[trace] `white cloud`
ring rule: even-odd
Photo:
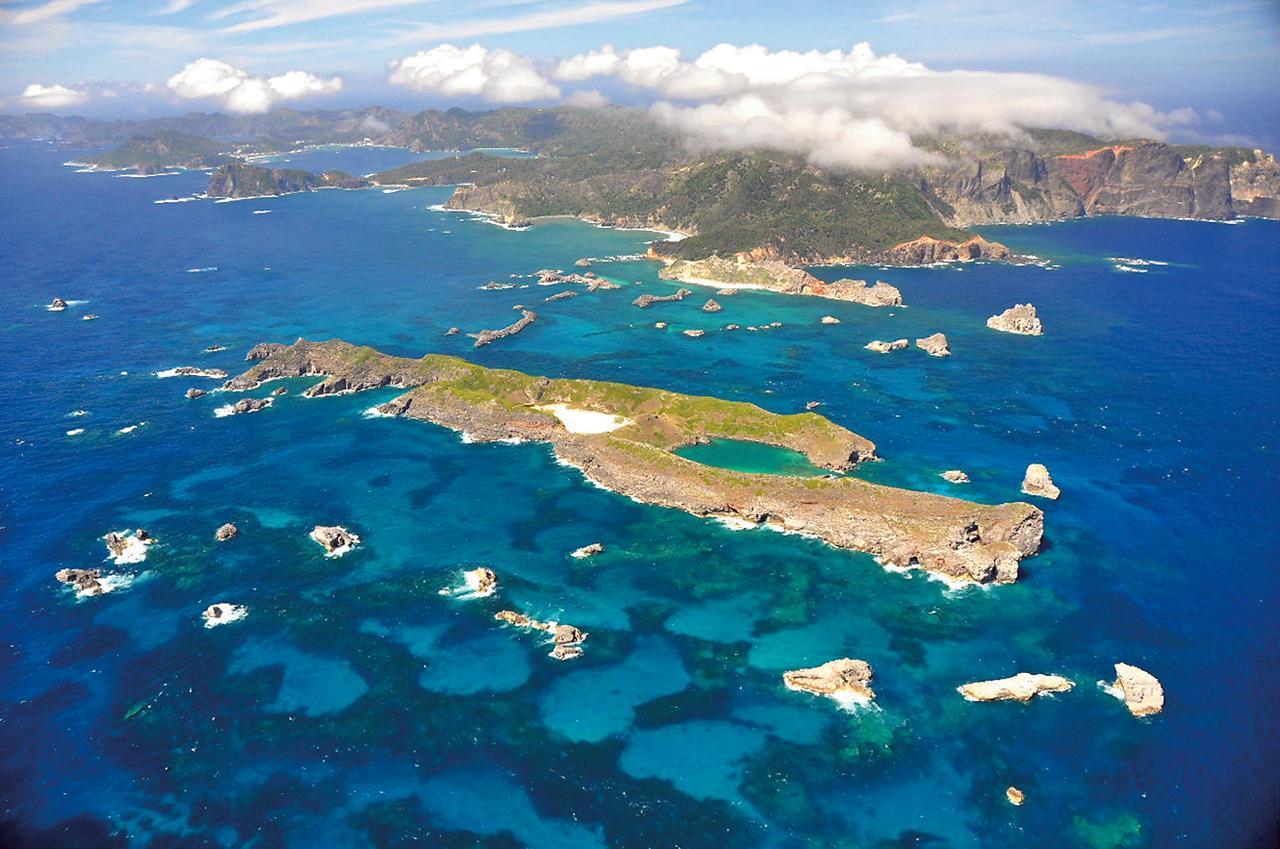
[[[477,97],[494,102],[511,103],[558,99],[561,91],[539,72],[532,60],[504,49],[489,50],[479,45],[463,48],[448,43],[429,50],[422,51],[392,63],[389,81],[393,84],[451,97]]]
[[[656,116],[687,134],[699,146],[710,148],[765,147],[802,154],[821,166],[877,170],[922,164],[935,158],[913,145],[910,136],[944,132],[1000,134],[1017,137],[1025,127],[1060,127],[1105,136],[1161,138],[1167,129],[1194,123],[1198,116],[1189,109],[1161,112],[1142,102],[1122,103],[1107,99],[1094,87],[1042,74],[934,70],[892,54],[878,55],[864,42],[847,51],[774,51],[759,45],[720,44],[689,62],[676,50],[664,46],[621,51],[608,46],[562,60],[552,74],[556,79],[578,82],[606,75],[671,100],[654,106]]]
[[[13,12],[6,12],[0,9],[0,22],[11,24],[16,26],[27,25],[62,17],[83,7],[103,2],[103,0],[52,0],[41,5]]]
[[[156,13],[160,15],[169,15],[184,11],[189,8],[194,4],[195,0],[169,0],[166,6]]]
[[[325,79],[303,71],[291,71],[275,77],[253,76],[224,62],[207,58],[202,58],[189,64],[167,80],[167,87],[180,97],[188,99],[212,99],[220,101],[227,110],[242,113],[266,112],[278,101],[337,92],[342,89],[342,78],[336,77]]]
[[[87,101],[88,97],[86,92],[57,84],[49,85],[34,83],[27,86],[17,100],[18,105],[31,108],[56,109],[80,105]]]
[[[608,105],[609,101],[607,97],[602,93],[598,91],[589,89],[574,91],[565,98],[565,104],[582,108],[599,108]]]
[[[578,6],[566,8],[556,8],[510,17],[463,20],[450,23],[432,23],[410,30],[403,36],[403,40],[412,41],[458,39],[586,24],[684,5],[688,0],[598,0]]]

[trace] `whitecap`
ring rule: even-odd
[[[273,210],[265,209],[261,209],[257,210],[253,210],[252,214],[257,215],[262,215],[271,214]]]
[[[123,434],[129,434],[148,423],[144,421],[136,424],[120,428],[116,433]]]
[[[67,417],[82,417],[88,415],[88,411],[81,409],[77,409],[67,414]]]
[[[190,268],[186,270],[186,273],[205,273],[219,270],[217,266],[210,267],[202,267]]]
[[[151,539],[143,540],[138,538],[135,533],[122,531],[114,533],[125,540],[124,550],[118,555],[112,554],[109,548],[107,559],[113,560],[116,565],[136,564],[145,561],[149,546],[155,542]],[[112,534],[103,536],[104,540]]]
[[[66,431],[66,435],[70,437],[81,435],[85,432],[85,428],[77,428]]]

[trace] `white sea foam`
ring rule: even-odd
[[[253,210],[252,214],[257,215],[262,215],[271,214],[273,210],[265,209],[261,209],[257,210]]]
[[[83,590],[76,590],[76,599],[84,599],[96,595],[109,593],[120,589],[124,589],[132,585],[138,576],[130,573],[111,573],[100,576],[97,580],[100,590],[96,592],[87,592]]]
[[[211,605],[202,614],[205,629],[209,629],[245,619],[248,614],[248,609],[243,605],[222,602]]]
[[[196,195],[178,198],[172,198],[158,199],[152,202],[156,204],[184,203],[199,200],[206,199],[206,195],[200,194],[202,195]]]
[[[362,412],[362,417],[367,419],[380,418],[395,418],[395,414],[382,412],[379,408],[383,405],[377,405],[367,409]]]
[[[204,273],[217,271],[219,267],[214,266],[210,267],[202,267],[190,268],[186,270],[186,273]]]
[[[184,371],[187,367],[177,367],[155,372],[155,376],[162,379],[176,377],[185,377],[215,379],[222,379],[228,376],[226,372],[222,370],[212,369],[196,369],[193,371]]]
[[[120,554],[116,555],[108,549],[107,559],[113,560],[116,565],[136,564],[145,561],[149,546],[155,541],[139,539],[135,533],[124,531],[114,532],[125,540],[125,545]],[[104,541],[111,534],[103,536]]]
[[[71,412],[67,414],[67,417],[82,417],[88,415],[87,411],[82,409],[78,409]]]
[[[1133,273],[1148,273],[1149,269],[1134,267],[1122,264],[1114,266],[1117,271]]]
[[[127,173],[114,175],[119,178],[144,179],[154,177],[171,176],[180,174],[182,171],[170,171],[168,172],[160,172],[152,174]]]
[[[85,432],[85,428],[77,428],[66,431],[66,436],[72,437],[80,435]]]
[[[121,428],[116,433],[123,434],[128,434],[147,424],[146,420],[141,422]]]

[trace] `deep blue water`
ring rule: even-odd
[[[477,291],[477,285],[592,256],[637,254],[652,234],[612,231],[562,219],[513,233],[461,214],[432,211],[448,190],[321,192],[253,202],[153,204],[201,189],[202,173],[144,179],[73,173],[65,150],[0,149],[0,362],[7,384],[0,396],[0,842],[46,846],[606,846],[1253,847],[1275,842],[1278,742],[1277,416],[1280,225],[1255,220],[1236,226],[1117,218],[987,232],[1057,266],[856,271],[898,284],[910,307],[891,311],[752,292],[724,298],[717,317],[699,312],[700,298],[636,310],[636,293],[672,291],[644,261],[596,264],[625,287],[543,305],[544,288]],[[341,337],[402,354],[444,352],[534,373],[616,379],[800,410],[806,403],[876,442],[885,460],[858,472],[875,480],[992,502],[1015,499],[1027,463],[1047,463],[1064,495],[1046,508],[1047,544],[1014,586],[959,591],[799,537],[731,529],[596,490],[536,445],[470,445],[429,424],[361,416],[389,393],[302,400],[303,380],[262,414],[215,419],[222,398],[184,399],[193,380],[155,378],[154,371],[187,364],[238,370],[253,343]],[[141,525],[158,538],[132,586],[79,602],[52,579],[57,568],[104,566],[103,533]],[[851,712],[781,687],[781,671],[848,655],[873,664],[878,707]],[[1078,682],[1073,692],[1031,703],[968,704],[953,691],[961,683],[1020,671],[1059,673]],[[1140,721],[1095,686],[1119,660],[1143,666],[1164,681],[1165,713]],[[503,606],[589,630],[584,658],[557,664],[537,640],[492,621]],[[477,351],[444,329],[503,326],[517,303],[536,305],[541,319],[522,334]],[[399,151],[331,151],[290,155],[290,165],[366,172],[398,162]],[[1028,299],[1039,307],[1047,335],[1027,339],[986,330],[986,316]],[[953,358],[862,350],[869,339],[915,338],[938,329],[949,335]],[[499,596],[470,602],[437,594],[477,563],[500,573]],[[346,524],[365,541],[343,559],[326,559],[306,535],[314,524]],[[247,604],[247,620],[206,631],[198,614],[215,600]],[[685,338],[681,328],[775,322],[782,328]],[[1143,274],[1116,271],[1111,255],[1167,261]],[[237,540],[216,545],[213,530],[227,520],[240,526]],[[567,552],[598,540],[607,552],[580,562]],[[965,468],[974,483],[954,488],[936,475]],[[54,296],[85,301],[60,314],[43,309]],[[1003,800],[1010,783],[1028,794],[1022,809]]]

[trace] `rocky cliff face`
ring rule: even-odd
[[[1280,167],[1274,155],[1267,154],[1260,150],[1255,150],[1251,161],[1242,162],[1230,168],[1230,187],[1236,211],[1240,214],[1280,219]]]
[[[369,181],[338,171],[327,171],[319,175],[296,169],[278,169],[264,168],[241,163],[222,165],[211,177],[207,191],[208,196],[222,198],[245,198],[281,195],[324,188],[363,188],[370,185]]]
[[[1178,150],[1160,142],[1144,141],[1100,147],[1082,152],[1045,155],[1026,149],[1001,150],[962,162],[957,166],[924,172],[921,189],[937,198],[941,216],[956,227],[988,223],[1021,223],[1100,214],[1114,214],[1225,220],[1237,213],[1233,201],[1233,174],[1226,153],[1211,151],[1186,160]],[[1240,185],[1248,183],[1255,172],[1240,169]],[[1260,195],[1280,189],[1263,179]]]

